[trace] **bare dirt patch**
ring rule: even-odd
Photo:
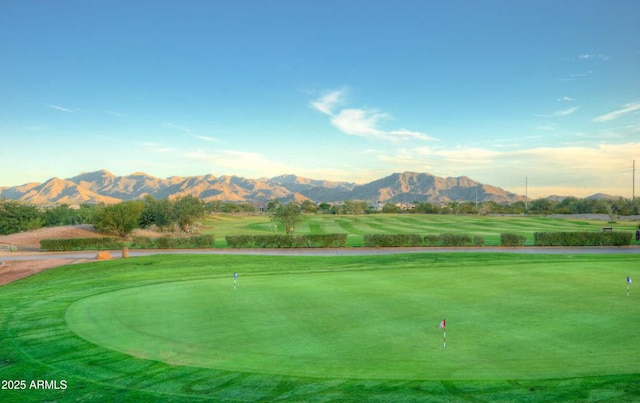
[[[97,233],[91,225],[78,225],[76,226],[69,226],[51,227],[30,231],[8,235],[0,236],[0,285],[6,284],[42,271],[63,265],[87,261],[87,259],[57,258],[43,258],[36,253],[40,251],[40,239],[76,238],[99,237],[103,235]],[[24,254],[24,260],[3,260],[3,256],[20,256],[21,259],[24,252],[28,252]],[[17,251],[9,252],[14,249]]]
[[[0,250],[8,250],[12,246],[16,246],[18,251],[40,251],[40,240],[45,239],[89,238],[90,237],[100,237],[105,236],[96,232],[92,225],[78,225],[72,226],[47,227],[36,230],[0,236]]]
[[[86,259],[51,258],[53,259],[24,260],[20,260],[4,261],[0,267],[0,285],[2,285],[24,278],[42,271],[64,265],[86,261]]]
[[[36,230],[0,236],[0,285],[23,278],[42,271],[64,265],[95,260],[83,258],[59,258],[40,251],[40,239],[59,239],[101,237],[106,236],[97,232],[92,225],[84,225],[49,227]],[[167,235],[155,231],[137,229],[133,235],[146,236],[160,236]]]

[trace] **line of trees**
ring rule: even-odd
[[[165,199],[157,200],[150,196],[146,196],[143,200],[129,201],[101,207],[97,210],[93,223],[97,231],[101,233],[118,236],[123,238],[129,236],[136,228],[154,228],[160,231],[172,231],[177,229],[183,232],[192,232],[192,227],[196,221],[203,218],[205,214],[204,204],[202,200],[193,196],[186,196],[172,200]]]
[[[86,204],[74,208],[64,205],[48,208],[41,208],[30,204],[12,200],[0,199],[0,235],[59,225],[93,224],[100,232],[125,237],[137,228],[155,228],[161,231],[175,231],[191,232],[193,224],[210,212],[241,213],[255,213],[258,209],[255,204],[215,201],[206,203],[192,195],[172,200],[164,199],[157,200],[148,196],[141,200],[129,201],[107,206]],[[562,200],[540,199],[526,203],[521,201],[509,204],[499,204],[495,202],[452,202],[442,205],[426,202],[416,202],[406,205],[387,203],[382,206],[369,204],[362,201],[349,200],[333,205],[326,203],[316,204],[309,200],[284,204],[276,200],[267,203],[266,208],[273,221],[280,224],[286,233],[291,233],[303,214],[326,214],[353,215],[357,222],[359,215],[377,213],[458,214],[606,214],[613,218],[617,215],[640,215],[640,199],[633,200],[622,198],[613,200],[601,199],[581,199],[574,197],[567,197]]]
[[[521,213],[546,215],[551,214],[601,214],[634,215],[640,214],[640,199],[635,200],[620,198],[612,200],[608,199],[582,199],[574,197],[568,197],[559,201],[551,199],[537,199],[527,203],[520,201],[508,204],[502,204],[492,201],[475,203],[470,201],[460,202],[453,201],[443,205],[426,202],[415,202],[404,208],[395,204],[387,203],[380,209],[384,213],[398,213],[402,212],[436,214],[521,214]]]
[[[177,230],[190,233],[195,222],[205,217],[205,205],[201,199],[191,196],[187,196],[173,200],[156,200],[149,195],[142,200],[128,201],[110,205],[98,205],[84,204],[77,208],[70,208],[67,204],[44,209],[29,204],[11,200],[0,200],[0,235],[4,235],[46,227],[66,225],[91,224],[101,233],[122,237],[126,237],[134,230],[138,228],[156,228],[161,231],[170,231]]]
[[[54,226],[83,224],[86,223],[91,223],[97,206],[87,205],[82,205],[77,209],[73,209],[66,205],[62,205],[51,208],[43,209],[30,204],[12,200],[0,199],[0,235],[5,235],[13,233],[37,229],[45,226],[49,227]]]

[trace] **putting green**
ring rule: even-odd
[[[624,295],[623,268],[604,270],[597,264],[588,263],[561,271],[542,263],[520,264],[481,267],[455,267],[428,269],[387,269],[289,274],[241,275],[235,291],[232,277],[171,282],[135,287],[91,296],[74,302],[66,311],[66,321],[72,331],[92,343],[138,357],[178,365],[248,372],[326,378],[440,380],[528,379],[634,373],[640,372],[639,352],[630,353],[629,349],[640,344],[640,307]],[[443,317],[448,319],[446,350],[438,324]]]

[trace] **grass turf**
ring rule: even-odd
[[[0,397],[23,400],[96,397],[114,400],[169,398],[176,400],[207,399],[249,401],[262,400],[440,400],[545,401],[592,399],[632,400],[640,392],[637,381],[640,370],[640,327],[636,295],[626,297],[624,279],[637,271],[637,256],[563,256],[462,253],[458,254],[419,254],[366,257],[160,256],[69,266],[1,287],[0,316],[3,343],[0,349],[0,378],[5,379],[66,379],[69,386],[63,391],[1,391]],[[442,317],[448,317],[448,348],[444,351],[438,324]],[[233,291],[232,271],[240,272],[238,289]]]
[[[534,245],[534,232],[575,231],[600,231],[602,227],[612,227],[617,231],[625,231],[634,232],[638,227],[638,222],[626,221],[611,223],[601,220],[566,219],[541,216],[496,216],[466,215],[406,214],[376,214],[360,215],[357,219],[349,215],[310,214],[304,216],[304,220],[296,226],[296,234],[317,234],[346,233],[348,246],[356,247],[363,246],[363,236],[367,234],[384,233],[396,234],[409,233],[424,235],[437,235],[443,233],[465,234],[483,237],[487,246],[500,245],[500,234],[505,233],[513,233],[527,237],[525,245]],[[283,233],[282,229],[273,223],[267,215],[246,215],[212,214],[203,222],[206,228],[202,232],[213,234],[217,239],[217,246],[226,246],[225,236],[230,235],[263,234]]]

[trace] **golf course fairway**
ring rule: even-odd
[[[512,264],[439,268],[429,266],[402,270],[373,266],[366,270],[334,269],[328,272],[242,275],[236,290],[230,277],[160,283],[93,295],[75,302],[65,312],[70,330],[92,343],[137,357],[179,365],[259,373],[330,378],[391,379],[523,379],[629,373],[640,372],[638,354],[629,354],[629,345],[640,345],[639,308],[625,294],[625,277],[632,265],[603,270],[600,263],[568,265],[559,270],[555,264],[519,262]],[[443,335],[438,328],[439,320],[447,317],[448,345],[444,350]]]
[[[532,402],[583,401],[635,401],[640,394],[640,294],[632,283],[627,297],[626,277],[636,278],[639,270],[637,254],[573,254],[563,255],[463,252],[344,256],[158,255],[77,264],[56,268],[0,287],[0,377],[10,386],[25,380],[26,389],[0,390],[0,400],[10,402],[73,401],[306,401],[321,402],[348,401]],[[30,389],[31,381],[39,381],[65,389]],[[447,318],[446,350],[439,323]],[[239,273],[234,290],[234,272]]]

